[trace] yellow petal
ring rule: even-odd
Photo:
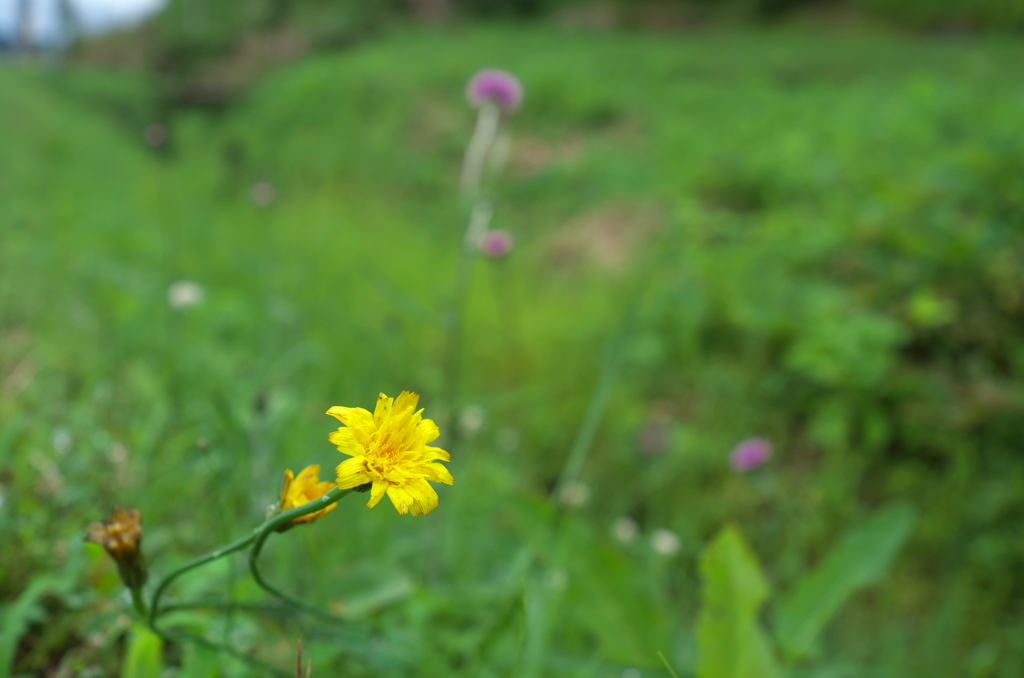
[[[294,479],[294,474],[290,469],[286,469],[283,480],[281,490],[279,496],[279,503],[283,509],[286,503],[290,488]]]
[[[424,478],[433,481],[453,485],[453,478],[448,469],[442,465],[437,463],[431,463],[422,467]]]
[[[331,443],[336,445],[339,451],[350,456],[362,456],[366,454],[365,446],[359,441],[355,431],[351,428],[341,428],[329,434],[328,439]]]
[[[361,408],[344,408],[336,406],[326,412],[348,427],[354,429],[359,437],[359,442],[366,444],[366,440],[361,438],[364,434],[368,436],[377,428],[374,424],[374,417],[368,411]]]
[[[321,469],[321,465],[309,465],[298,474],[297,479],[300,482],[309,480],[318,481],[319,473]]]
[[[426,446],[424,449],[423,459],[427,461],[437,460],[450,461],[450,454],[442,448]]]
[[[386,492],[400,514],[410,513],[415,516],[424,515],[438,507],[438,498],[436,493],[430,485],[423,479],[416,479],[401,486],[391,485]]]
[[[371,478],[366,470],[365,457],[354,457],[345,460],[336,467],[337,479],[337,486],[341,489],[350,489],[371,481]]]
[[[439,504],[439,499],[437,494],[433,487],[424,479],[418,479],[410,483],[407,488],[411,495],[413,495],[422,509],[422,514],[426,514],[437,508]]]
[[[388,482],[381,480],[374,480],[370,492],[370,498],[367,504],[367,508],[373,508],[380,500],[384,495],[388,486]]]
[[[388,485],[386,492],[400,516],[409,513],[410,509],[415,503],[412,497],[403,489],[397,485]]]
[[[393,399],[388,397],[383,393],[379,393],[377,402],[373,416],[373,420],[376,426],[379,427],[384,423],[391,411],[393,403]]]
[[[415,410],[419,400],[419,395],[413,392],[407,391],[402,391],[395,401],[394,408],[401,412],[405,412],[406,410],[413,411]]]
[[[433,420],[429,419],[422,419],[417,426],[417,432],[421,437],[424,444],[429,443],[437,439],[440,434],[439,428]]]

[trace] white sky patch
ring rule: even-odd
[[[144,19],[160,10],[165,5],[165,0],[70,0],[83,25],[100,30],[105,30],[113,27],[130,25]]]
[[[89,34],[95,34],[135,24],[160,10],[167,0],[68,0],[80,29]],[[59,7],[59,0],[29,0],[31,30],[37,43],[51,43],[60,41],[64,33]],[[10,42],[17,36],[20,0],[0,0],[0,38]]]

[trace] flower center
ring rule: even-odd
[[[376,431],[370,441],[366,464],[367,471],[377,478],[385,480],[390,480],[389,476],[400,460],[401,454],[396,436],[391,428],[387,427]]]

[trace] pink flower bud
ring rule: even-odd
[[[469,102],[476,107],[480,107],[489,102],[496,103],[505,113],[510,113],[516,110],[522,102],[523,96],[523,88],[517,78],[507,71],[496,69],[486,69],[475,74],[467,86],[466,95]]]
[[[497,229],[486,232],[480,244],[481,252],[486,256],[492,258],[502,258],[509,254],[514,244],[513,237],[508,231]]]
[[[773,451],[771,443],[766,438],[756,437],[742,441],[730,452],[730,465],[736,472],[748,472],[765,463],[772,455]]]

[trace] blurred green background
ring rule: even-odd
[[[416,391],[451,443],[454,488],[440,487],[441,509],[424,518],[398,517],[386,502],[369,512],[357,494],[324,520],[272,539],[263,568],[284,588],[352,620],[358,643],[325,623],[288,612],[182,610],[167,622],[235,645],[287,670],[301,636],[315,676],[668,676],[659,650],[680,676],[736,678],[701,663],[697,617],[714,590],[707,547],[725,525],[740,531],[763,572],[767,601],[754,612],[792,677],[1024,676],[1024,150],[1024,1],[911,0],[574,3],[539,0],[434,0],[379,2],[175,0],[141,25],[45,48],[9,41],[0,73],[0,676],[251,676],[251,668],[186,644],[169,644],[149,665],[115,570],[100,548],[82,544],[86,526],[119,503],[142,510],[151,578],[251,530],[277,498],[282,469],[322,463],[326,479],[342,458],[325,439],[337,423],[322,413],[332,405],[371,407],[378,392]],[[505,173],[493,182],[494,224],[516,238],[509,257],[474,261],[465,319],[460,402],[449,399],[446,321],[469,207],[458,198],[459,169],[476,114],[463,97],[467,79],[481,67],[508,68],[525,85],[524,106],[502,123],[512,136]],[[881,510],[916,516],[900,552],[850,594],[804,651],[786,643],[785,611],[840,538]],[[266,601],[239,561],[221,562],[175,585],[173,598]],[[551,495],[588,408],[601,415],[573,497]],[[770,439],[775,456],[748,474],[730,469],[729,450],[753,435]]]

